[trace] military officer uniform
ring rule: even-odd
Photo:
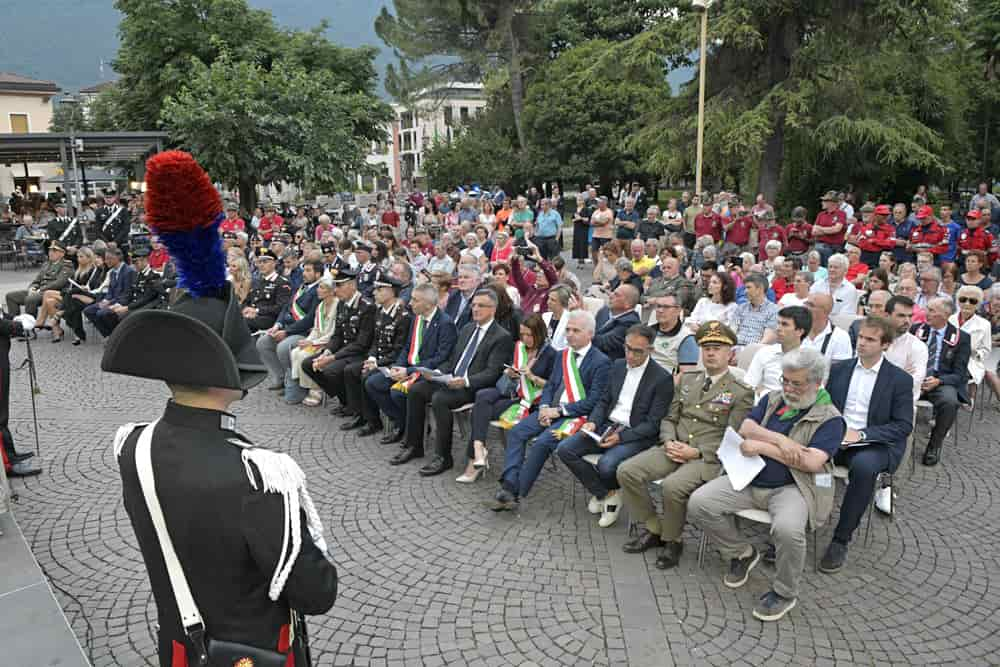
[[[374,290],[376,281],[380,279],[382,273],[379,265],[370,259],[372,249],[369,244],[362,242],[356,245],[355,252],[368,252],[366,261],[359,265],[357,282],[359,291],[367,298],[371,300]]]
[[[291,301],[293,291],[289,281],[275,271],[268,276],[261,276],[257,279],[246,300],[247,306],[256,309],[256,315],[246,319],[251,331],[266,330],[273,326],[278,316]],[[258,248],[255,254],[259,257],[264,256],[272,258],[275,262],[280,261],[271,250],[264,248]]]
[[[47,227],[47,233],[50,241],[54,240],[59,241],[64,247],[71,248],[77,248],[83,245],[84,241],[81,227],[77,218],[65,215],[58,215],[49,221]],[[65,208],[62,205],[58,208]]]
[[[161,285],[162,276],[148,265],[148,258],[150,251],[147,247],[134,251],[134,258],[147,258],[147,264],[143,270],[137,271],[131,289],[127,304],[130,314],[145,308],[155,308],[160,305],[164,294]]]
[[[363,372],[364,363],[369,360],[377,367],[388,367],[394,364],[405,345],[413,317],[403,302],[398,298],[403,284],[393,277],[382,277],[374,283],[376,289],[388,288],[393,291],[394,299],[389,307],[378,307],[375,319],[374,341],[367,359],[350,363],[345,369],[345,379],[348,408],[357,418],[342,425],[341,429],[346,431],[364,427],[358,435],[366,436],[376,434],[381,428],[378,404],[365,392],[365,381],[370,373]]]
[[[738,381],[729,369],[713,379],[703,370],[683,373],[678,380],[667,417],[661,422],[660,447],[654,447],[628,460],[618,468],[617,478],[622,487],[626,506],[633,520],[640,525],[640,535],[623,546],[625,552],[636,553],[655,547],[666,547],[657,562],[658,567],[665,568],[675,566],[682,550],[682,532],[685,524],[688,497],[701,485],[717,477],[722,469],[716,453],[728,426],[738,429],[753,406],[754,389]],[[725,325],[717,321],[708,321],[695,333],[699,347],[714,345],[732,348],[737,342],[737,335]],[[669,457],[664,444],[675,440],[693,448],[688,459],[680,464]],[[658,517],[648,490],[649,482],[662,479],[663,515]]]
[[[362,363],[372,346],[375,330],[375,304],[363,297],[356,287],[357,274],[349,269],[340,270],[334,280],[338,286],[348,283],[354,283],[355,291],[349,298],[340,300],[335,319],[334,333],[323,351],[305,358],[301,365],[301,371],[311,379],[330,396],[339,398],[341,407],[338,413],[342,416],[349,414],[349,402],[346,394],[345,373],[347,366],[353,363]],[[313,368],[313,361],[321,357],[332,356],[336,359],[318,371]]]
[[[188,165],[201,170],[185,152],[169,151],[150,158],[145,172],[152,203],[148,211],[152,222],[176,215],[164,240],[179,267],[179,282],[188,289],[170,309],[147,309],[125,319],[106,342],[101,370],[164,382],[175,391],[160,419],[150,424],[127,424],[118,430],[113,447],[120,468],[124,505],[137,538],[156,604],[158,667],[201,666],[204,653],[211,665],[309,667],[308,649],[302,614],[320,614],[329,611],[337,596],[337,571],[328,556],[322,525],[299,466],[287,455],[258,448],[236,431],[236,419],[226,407],[267,376],[231,288],[225,281],[217,234],[197,234],[213,222],[198,219],[198,212],[222,208],[197,199],[219,198],[206,173],[192,188],[190,174],[176,174]],[[221,408],[194,407],[192,397],[208,396],[212,388]],[[180,212],[157,210],[162,201],[172,201]],[[160,161],[171,163],[169,173],[161,173]]]
[[[112,191],[105,191],[106,204],[96,212],[95,225],[98,237],[106,242],[114,242],[120,250],[126,251],[131,227],[131,215],[127,207],[116,201],[107,202],[108,199],[113,199],[115,195]]]
[[[67,285],[73,270],[71,262],[65,259],[65,247],[57,241],[51,241],[49,247],[50,258],[54,249],[59,252],[58,259],[54,260],[50,259],[45,262],[27,290],[17,290],[6,293],[6,302],[7,312],[12,316],[18,315],[23,304],[25,311],[33,316],[36,315],[45,291],[50,290],[60,291]]]

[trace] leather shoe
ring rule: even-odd
[[[655,564],[658,569],[669,569],[677,566],[680,560],[680,557],[683,551],[683,542],[668,541],[664,543],[664,548],[658,556]]]
[[[10,456],[10,460],[12,464],[21,462],[29,459],[35,456],[35,452],[25,452],[23,453],[18,453]]]
[[[406,447],[396,454],[389,462],[392,465],[399,465],[404,464],[414,459],[423,457],[423,452],[410,447]]]
[[[924,466],[932,466],[937,465],[940,459],[940,448],[934,447],[928,447],[923,455],[922,462]]]
[[[395,428],[391,433],[385,436],[380,439],[380,444],[386,445],[400,442],[403,440],[405,433],[405,429],[401,428]]]
[[[439,456],[419,470],[420,475],[426,477],[435,476],[443,473],[453,468],[453,461],[450,459],[445,459]]]
[[[659,536],[643,528],[637,537],[623,545],[623,551],[627,553],[641,553],[649,549],[663,547],[664,543]]]
[[[353,416],[353,413],[346,407],[348,406],[341,405],[330,410],[330,415],[338,417],[344,417]]]
[[[366,421],[363,417],[359,416],[350,421],[351,422],[346,422],[340,426],[340,431],[349,431],[358,429],[366,425]]]
[[[380,429],[377,427],[369,424],[365,426],[365,427],[358,431],[358,437],[368,437],[374,435],[379,432]]]

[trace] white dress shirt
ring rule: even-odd
[[[959,326],[959,314],[956,313],[949,317],[949,323],[969,334],[971,343],[970,358],[968,369],[971,383],[980,384],[986,372],[986,363],[992,348],[992,332],[990,322],[976,314]]]
[[[578,369],[579,369],[592,346],[589,342],[585,347],[575,351],[577,355],[577,359]],[[563,385],[563,390],[558,402],[560,406],[569,403],[566,388],[568,381],[564,375],[562,379]],[[555,363],[562,364],[562,354],[560,352]]]
[[[648,357],[640,367],[628,367],[624,381],[615,406],[610,415],[610,421],[628,427],[630,423],[630,417],[636,392],[646,369],[650,361]]]
[[[848,427],[859,432],[867,427],[868,410],[873,390],[884,359],[883,355],[876,364],[870,369],[865,368],[859,359],[853,371],[843,410],[843,416]]]
[[[844,279],[836,289],[832,289],[828,280],[819,281],[813,284],[810,289],[810,293],[815,294],[829,294],[833,301],[831,315],[846,314],[856,314],[858,306],[859,293],[853,284]]]
[[[818,351],[822,350],[824,341],[829,334],[830,340],[826,348],[825,356],[828,362],[852,358],[854,354],[849,335],[844,329],[832,327],[832,323],[828,321],[826,327],[814,338],[807,336],[802,343],[802,347],[809,347]]]
[[[902,369],[913,378],[913,394],[914,406],[919,399],[921,392],[921,386],[925,378],[929,352],[926,344],[913,334],[907,332],[897,336],[885,353],[885,358],[891,363]]]
[[[762,347],[754,356],[744,378],[744,382],[755,390],[755,401],[760,399],[768,392],[782,389],[781,379],[783,374],[781,366],[783,353],[781,344],[777,343]]]

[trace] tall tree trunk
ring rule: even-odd
[[[238,187],[240,198],[240,204],[246,210],[249,215],[253,216],[253,210],[257,204],[256,180],[251,177],[241,177],[239,181]]]
[[[790,74],[791,62],[801,43],[801,34],[794,18],[782,15],[773,17],[768,27],[768,43],[766,48],[768,55],[768,88],[771,89],[775,86],[786,82]],[[780,183],[784,157],[786,109],[779,104],[772,109],[772,133],[767,140],[762,154],[758,177],[758,192],[763,193],[769,202],[775,201]]]
[[[520,150],[525,152],[526,144],[522,122],[522,116],[524,108],[524,86],[521,57],[521,50],[515,27],[515,9],[513,0],[508,0],[504,5],[502,19],[506,27],[509,46],[509,74],[511,90],[511,99],[515,126]]]

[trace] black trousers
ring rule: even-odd
[[[69,327],[79,339],[86,340],[86,333],[83,324],[83,310],[88,305],[79,300],[67,295],[63,299],[63,318]]]
[[[346,395],[345,376],[345,371],[348,366],[354,363],[361,364],[363,360],[359,357],[338,358],[318,372],[312,368],[312,362],[323,353],[318,353],[304,359],[301,364],[301,371],[316,382],[319,387],[329,396],[338,398],[343,406],[350,406]]]
[[[381,428],[381,421],[379,417],[379,406],[368,394],[365,390],[365,381],[370,373],[362,373],[364,359],[349,364],[345,367],[343,375],[347,401],[347,406],[353,414],[362,416],[370,426]]]
[[[485,443],[490,426],[490,422],[498,418],[505,410],[518,401],[502,394],[497,388],[490,387],[477,391],[471,418],[471,433],[467,448],[467,455],[470,460],[476,455],[473,444],[477,440]]]
[[[424,452],[424,437],[427,409],[429,404],[434,414],[436,422],[436,441],[435,446],[437,454],[447,461],[452,461],[452,435],[454,420],[451,410],[471,402],[476,398],[471,388],[453,389],[441,384],[419,379],[407,392],[406,436],[405,445],[419,452]]]
[[[847,545],[872,500],[875,482],[879,473],[889,470],[890,465],[889,450],[885,445],[876,444],[864,447],[842,450],[835,455],[835,463],[849,468],[848,483],[841,506],[839,520],[834,532],[834,540]]]
[[[10,373],[9,362],[5,361],[0,367],[0,437],[2,441],[0,444],[3,448],[6,460],[10,461],[11,457],[16,454],[12,435],[8,427],[9,415]]]
[[[960,404],[956,387],[949,385],[939,385],[934,389],[921,396],[933,404],[933,413],[935,421],[928,444],[928,448],[940,449],[949,430],[955,422]]]

